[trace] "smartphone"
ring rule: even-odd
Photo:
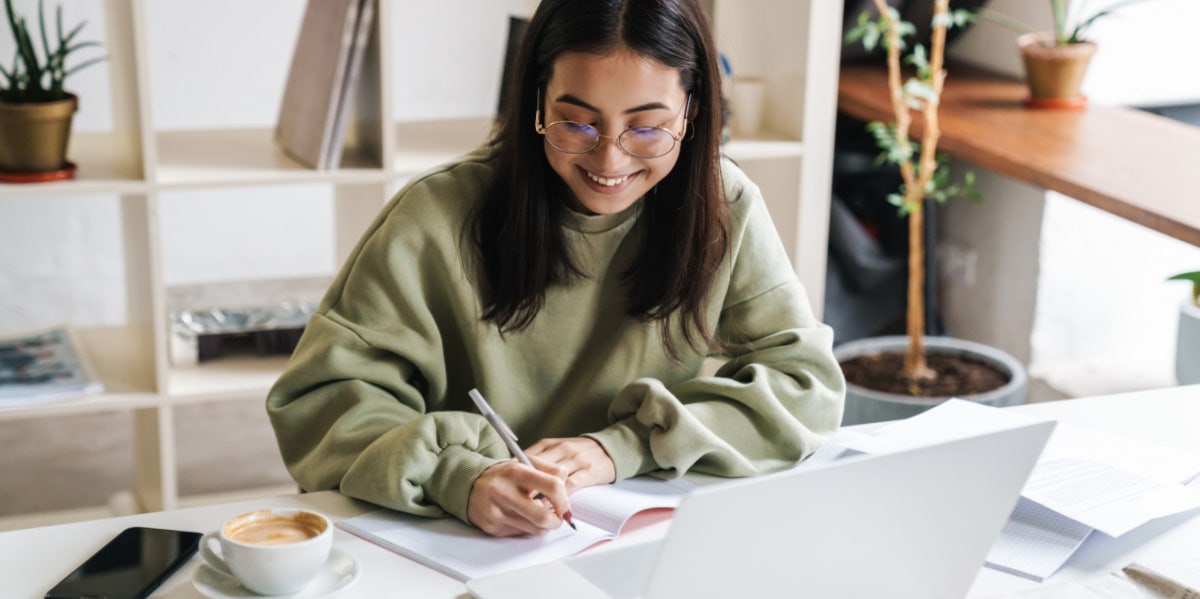
[[[46,593],[45,599],[144,599],[192,556],[197,550],[202,533],[139,527],[133,527],[124,530]]]

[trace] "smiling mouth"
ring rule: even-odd
[[[626,175],[619,177],[612,178],[608,177],[602,177],[585,170],[584,173],[589,179],[599,185],[607,187],[614,187],[627,181],[633,175]]]

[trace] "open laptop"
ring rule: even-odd
[[[977,574],[995,537],[1000,533],[1055,423],[1040,422],[885,455],[850,457],[831,463],[702,487],[688,495],[678,507],[665,537],[653,542],[602,549],[555,562],[470,580],[467,588],[479,599],[644,597],[648,599],[720,597],[875,597],[932,599],[964,597]]]

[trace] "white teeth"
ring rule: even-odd
[[[599,177],[591,173],[585,171],[588,177],[593,181],[601,185],[609,187],[617,185],[626,181],[629,177],[628,175],[618,178],[605,178]]]

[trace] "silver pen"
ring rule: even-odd
[[[500,416],[494,412],[486,400],[478,390],[474,388],[467,392],[477,408],[487,421],[496,431],[502,439],[512,455],[520,462],[526,466],[536,469],[518,444],[516,435]],[[577,530],[569,511],[562,517],[572,529]],[[535,499],[540,499],[544,496],[540,494]]]

